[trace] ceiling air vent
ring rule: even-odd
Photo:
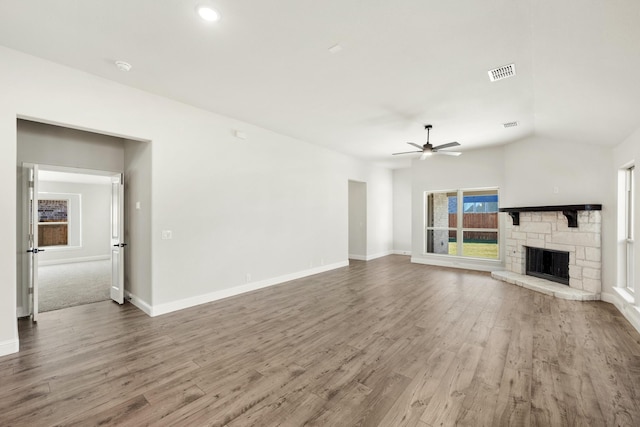
[[[491,82],[493,82],[511,77],[516,76],[515,64],[511,64],[503,66],[487,71]]]
[[[503,127],[505,128],[509,128],[518,126],[518,122],[517,121],[513,121],[511,122],[503,123]]]

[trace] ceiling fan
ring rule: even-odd
[[[428,124],[424,126],[427,131],[427,142],[423,146],[410,142],[406,143],[419,149],[419,151],[412,151],[406,152],[394,153],[391,155],[397,155],[415,153],[421,153],[420,161],[426,158],[434,154],[440,154],[452,156],[459,156],[462,152],[448,151],[440,151],[443,149],[457,146],[461,145],[457,142],[452,142],[444,144],[434,147],[429,141],[429,133],[433,126]]]

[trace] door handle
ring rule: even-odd
[[[35,249],[30,249],[25,252],[32,253],[36,254],[40,252],[44,252],[46,250],[42,249],[34,248]]]
[[[127,246],[127,243],[122,243],[113,245],[115,247],[123,247]]]

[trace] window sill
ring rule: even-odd
[[[635,295],[627,290],[626,288],[618,287],[614,287],[614,291],[622,298],[628,303],[633,305],[635,302]]]

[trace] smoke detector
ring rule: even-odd
[[[118,69],[122,71],[127,72],[131,70],[132,66],[132,65],[124,61],[116,61],[115,64]]]
[[[491,82],[493,82],[515,76],[516,74],[515,64],[508,64],[510,65],[505,65],[488,71],[489,78]]]
[[[518,122],[516,121],[511,121],[513,122],[509,122],[503,123],[503,127],[505,128],[509,128],[518,126]]]

